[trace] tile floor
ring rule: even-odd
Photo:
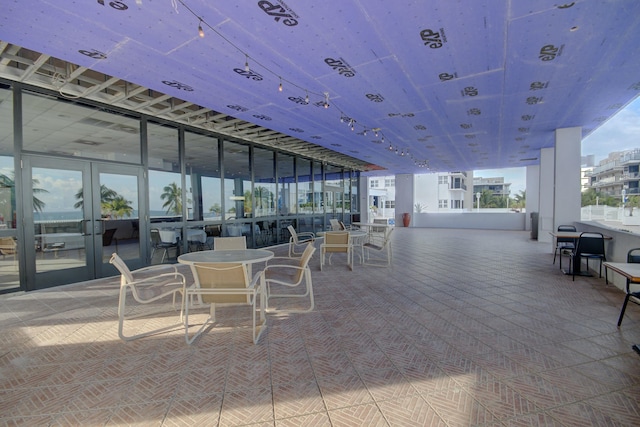
[[[573,282],[553,265],[549,245],[530,241],[528,233],[466,230],[398,229],[393,237],[394,260],[392,269],[356,266],[352,273],[338,257],[321,273],[317,252],[312,263],[317,310],[309,314],[269,315],[269,328],[256,346],[250,342],[247,307],[229,307],[223,320],[191,346],[186,346],[181,329],[127,343],[117,337],[117,278],[111,278],[0,298],[0,424],[36,426],[104,425],[173,426],[326,426],[640,426],[640,356],[631,350],[631,345],[640,341],[640,306],[630,305],[621,329],[615,327],[624,293],[598,278],[578,278]],[[169,304],[162,304],[165,313],[130,323],[131,328],[141,330],[175,322],[176,316]]]

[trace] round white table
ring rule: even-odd
[[[263,249],[246,249],[242,250],[212,250],[192,252],[181,255],[177,259],[179,263],[186,264],[191,264],[199,262],[218,263],[236,263],[251,264],[260,262],[264,262],[274,257],[274,253],[271,251]]]

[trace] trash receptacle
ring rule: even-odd
[[[537,240],[538,238],[538,216],[539,216],[538,212],[532,212],[530,213],[531,225],[531,239]]]

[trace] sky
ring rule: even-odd
[[[600,160],[604,159],[612,152],[640,148],[640,96],[618,113],[593,132],[582,141],[582,156],[594,154],[596,166]],[[506,183],[511,182],[511,197],[526,189],[526,168],[508,168],[506,169],[498,169],[474,171],[474,177],[504,177]]]

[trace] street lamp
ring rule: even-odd
[[[481,193],[479,192],[476,193],[477,205],[477,210],[479,213],[480,205],[480,201]]]

